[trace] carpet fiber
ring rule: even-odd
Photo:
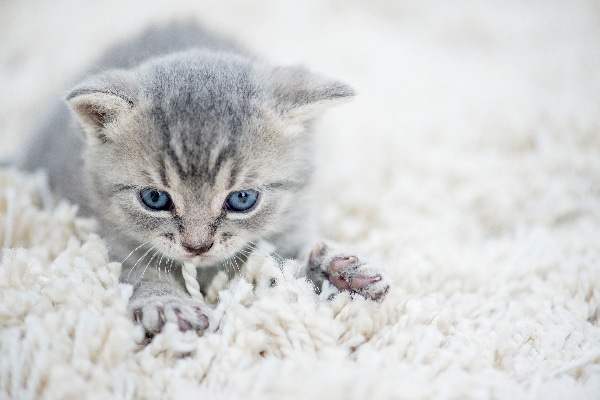
[[[118,284],[120,264],[109,261],[104,243],[94,232],[95,222],[77,217],[77,208],[52,197],[42,174],[29,175],[10,169],[0,169],[0,399],[9,399],[505,399],[598,399],[600,390],[600,14],[596,1],[405,2],[392,0],[264,1],[234,2],[200,1],[147,2],[93,1],[34,2],[7,1],[0,4],[0,158],[14,157],[45,105],[63,94],[77,74],[113,41],[135,33],[150,23],[192,18],[229,35],[273,63],[300,63],[349,83],[360,93],[354,101],[329,112],[317,125],[319,172],[315,198],[322,236],[360,248],[394,279],[394,286],[381,304],[341,294],[332,299],[314,294],[306,280],[294,277],[294,260],[280,267],[269,257],[255,256],[242,274],[231,281],[216,279],[207,298],[214,303],[210,332],[200,337],[169,326],[148,345],[141,345],[143,333],[130,320],[125,308],[132,287]]]

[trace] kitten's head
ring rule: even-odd
[[[250,242],[273,238],[290,224],[290,219],[299,218],[306,202],[306,190],[312,170],[310,123],[322,110],[351,96],[353,91],[346,85],[320,77],[298,67],[271,68],[232,54],[192,51],[157,59],[132,70],[117,70],[92,77],[73,90],[66,99],[85,134],[87,145],[86,160],[91,196],[98,214],[113,227],[124,232],[138,242],[153,246],[167,257],[182,261],[192,261],[199,265],[213,265],[232,256]]]

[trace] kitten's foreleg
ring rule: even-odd
[[[376,267],[368,262],[362,257],[337,244],[322,242],[314,246],[309,255],[305,269],[306,276],[320,289],[324,280],[328,280],[341,291],[349,291],[360,295],[368,299],[378,301],[383,299],[389,290],[391,282],[389,278]]]
[[[128,306],[134,322],[143,326],[147,336],[151,337],[160,332],[167,323],[175,323],[182,332],[193,330],[200,333],[208,328],[209,322],[207,315],[208,307],[199,299],[195,299],[185,292],[178,281],[170,274],[162,274],[159,279],[153,268],[152,271],[148,271],[140,281],[134,285],[134,291]]]

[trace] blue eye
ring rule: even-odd
[[[239,212],[247,211],[253,207],[256,203],[258,199],[259,195],[258,191],[254,190],[245,190],[231,193],[228,197],[225,204],[225,208],[232,211]]]
[[[171,199],[168,193],[155,189],[151,188],[147,188],[140,191],[140,198],[143,204],[149,208],[156,211],[169,210],[173,209],[173,204]]]

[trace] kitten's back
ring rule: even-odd
[[[216,35],[203,29],[193,22],[186,23],[174,23],[164,26],[153,26],[132,40],[125,41],[113,47],[98,60],[88,72],[88,75],[109,69],[118,68],[131,68],[151,58],[185,50],[193,48],[199,48],[222,51],[229,51],[249,56],[246,52],[227,39]]]

